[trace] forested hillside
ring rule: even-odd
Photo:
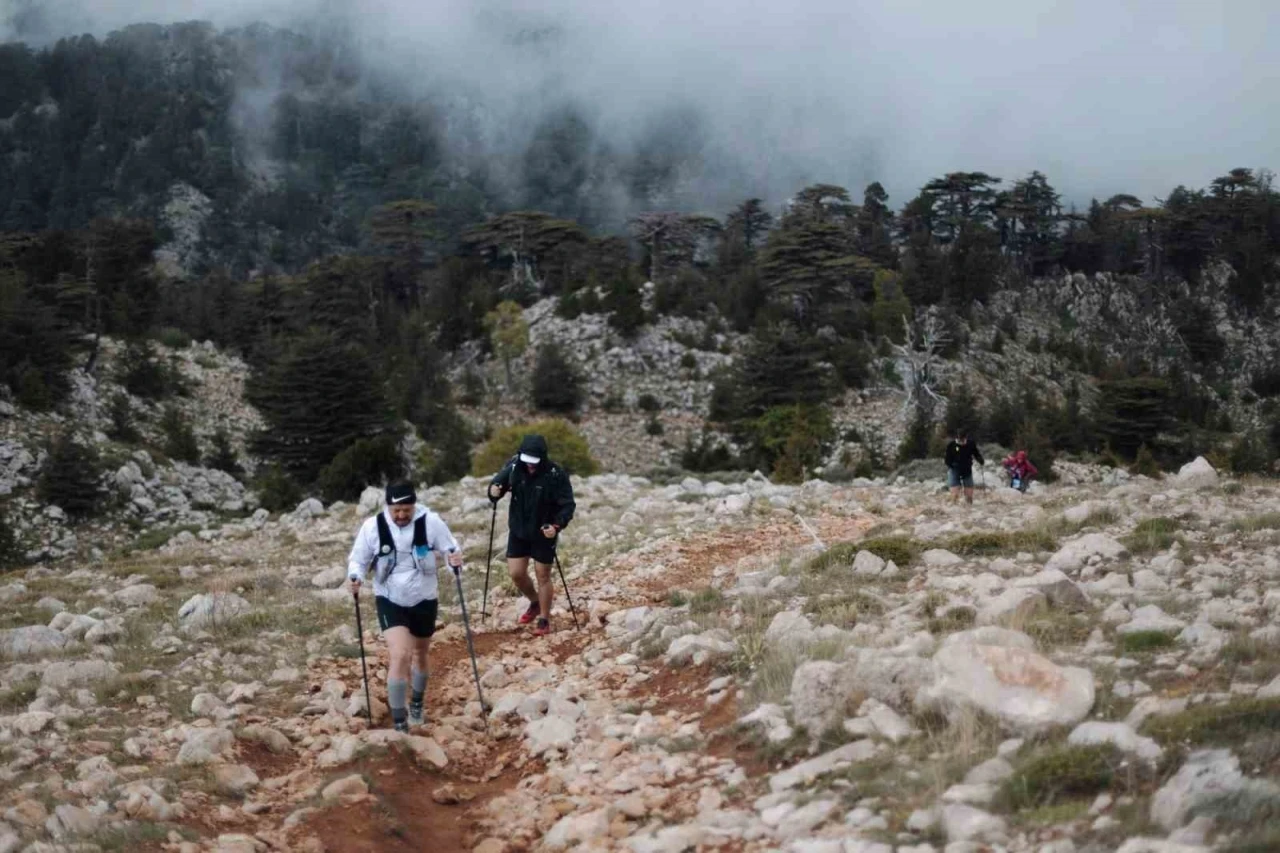
[[[477,429],[458,413],[512,401],[510,365],[528,346],[521,309],[553,296],[558,316],[606,315],[617,346],[663,316],[692,318],[703,334],[683,342],[691,351],[727,349],[732,363],[717,373],[704,417],[719,431],[685,448],[685,467],[757,466],[783,479],[801,479],[826,462],[840,441],[829,407],[851,388],[904,385],[913,422],[902,448],[867,454],[857,463],[866,474],[930,452],[940,426],[969,422],[1002,443],[1032,446],[1044,458],[1060,452],[1147,455],[1171,463],[1192,450],[1229,455],[1241,470],[1270,467],[1280,435],[1272,397],[1280,392],[1280,340],[1275,340],[1280,228],[1280,197],[1268,171],[1233,167],[1206,187],[1173,187],[1159,200],[1117,193],[1080,209],[1066,207],[1046,174],[1002,176],[960,171],[929,180],[914,198],[891,200],[878,182],[859,190],[825,184],[797,187],[789,199],[746,198],[731,211],[670,211],[653,202],[692,165],[674,136],[622,156],[598,149],[589,123],[569,106],[548,116],[518,164],[472,163],[436,104],[409,96],[332,45],[261,27],[223,32],[192,24],[132,27],[102,40],[75,37],[38,51],[17,43],[0,47],[0,379],[25,409],[55,410],[66,398],[71,367],[93,373],[102,336],[128,343],[119,378],[130,395],[161,399],[178,391],[148,342],[209,341],[244,356],[254,369],[247,394],[269,425],[248,447],[274,494],[315,487],[331,498],[356,495],[366,481],[410,466],[431,481],[465,474]],[[536,353],[540,382],[519,394],[521,403],[566,414],[635,404],[580,393],[582,353],[566,353],[552,342]],[[488,354],[508,367],[506,382],[486,382],[475,357]],[[402,438],[410,426],[428,446],[406,461]],[[601,187],[629,186],[626,216]],[[975,400],[971,379],[998,390]],[[932,377],[938,359],[960,365]]]

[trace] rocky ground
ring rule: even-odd
[[[342,590],[343,560],[360,517],[375,506],[303,504],[289,515],[256,515],[93,565],[53,564],[10,575],[0,589],[0,850],[347,851],[419,850],[752,851],[919,853],[926,851],[1191,851],[1280,849],[1280,608],[1280,494],[1269,482],[1224,481],[1204,465],[1162,482],[1067,465],[1065,482],[1025,494],[992,489],[972,507],[951,505],[932,483],[777,486],[757,477],[734,485],[690,479],[667,487],[612,473],[579,481],[579,516],[561,552],[581,629],[559,611],[554,636],[538,640],[513,627],[520,605],[495,561],[486,620],[481,618],[490,507],[473,479],[425,494],[461,537],[487,717],[481,717],[454,590],[442,585],[443,626],[433,648],[427,724],[407,738],[390,732],[384,705],[385,654],[363,601],[375,726],[366,724],[352,598]]]

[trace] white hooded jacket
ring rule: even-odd
[[[438,599],[437,566],[435,552],[445,553],[459,547],[443,519],[420,504],[410,523],[403,527],[396,525],[387,509],[383,510],[395,547],[394,554],[378,558],[380,545],[376,516],[366,519],[357,534],[348,559],[348,579],[363,581],[371,564],[377,556],[378,564],[374,571],[374,596],[384,597],[399,606],[410,607],[423,601]],[[413,544],[415,522],[423,515],[427,516],[426,528],[428,547],[423,554],[415,554]]]

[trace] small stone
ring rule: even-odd
[[[331,802],[347,797],[364,795],[368,793],[368,785],[360,775],[353,774],[334,781],[325,786],[321,794],[323,800]]]
[[[229,795],[240,796],[257,787],[260,780],[252,769],[243,765],[220,765],[214,768],[214,779],[219,788]]]

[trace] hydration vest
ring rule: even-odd
[[[385,581],[395,564],[395,544],[385,512],[379,512],[376,518],[379,541],[379,549],[373,560],[375,578],[381,582]],[[415,519],[412,552],[415,563],[424,558],[429,550],[426,528],[428,513],[424,514]]]

